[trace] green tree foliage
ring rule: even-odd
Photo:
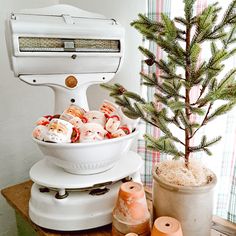
[[[209,147],[219,141],[222,137],[217,137],[212,140],[207,140],[207,136],[203,136],[198,146],[191,146],[190,141],[201,128],[217,117],[224,114],[233,108],[236,103],[236,82],[235,80],[236,68],[233,68],[223,76],[224,61],[233,56],[236,51],[234,47],[236,40],[235,34],[236,30],[236,0],[233,0],[224,13],[222,19],[219,19],[218,15],[221,10],[217,3],[210,5],[197,15],[193,15],[193,11],[195,0],[183,0],[185,16],[171,19],[166,15],[162,14],[160,22],[149,19],[146,15],[139,14],[138,19],[131,23],[145,38],[153,42],[167,54],[166,60],[162,59],[158,60],[150,50],[141,46],[139,48],[140,52],[145,56],[145,63],[151,67],[158,67],[161,73],[158,77],[155,73],[147,74],[141,72],[142,84],[156,89],[152,102],[148,102],[139,95],[135,93],[128,91],[120,84],[109,85],[107,84],[101,86],[111,91],[110,94],[118,105],[122,106],[125,114],[131,118],[140,118],[152,125],[159,128],[162,132],[163,136],[157,139],[147,134],[145,136],[147,144],[147,148],[171,155],[175,158],[183,157],[187,168],[189,164],[189,157],[190,153],[201,151],[205,151],[209,156],[211,153]],[[211,54],[210,59],[200,62],[199,58],[201,53],[202,46],[206,43],[210,44]],[[181,140],[173,134],[169,128],[169,124],[173,124],[184,133],[185,139]],[[194,101],[190,97],[191,90],[196,86],[200,89],[198,98]],[[197,123],[192,121],[192,115],[200,116],[201,122]],[[216,107],[214,105],[217,100],[222,100],[224,104]],[[183,147],[177,148],[176,144]],[[177,71],[184,71],[179,74]]]

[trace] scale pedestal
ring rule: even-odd
[[[45,159],[38,162],[30,169],[30,176],[34,183],[31,190],[31,196],[29,204],[29,214],[32,221],[42,227],[57,230],[68,231],[89,229],[112,223],[112,213],[121,183],[129,181],[141,182],[139,173],[142,163],[141,157],[135,153],[130,151],[122,156],[119,162],[111,169],[102,173],[91,175],[76,175],[65,172],[62,168],[55,166]]]
[[[105,83],[111,80],[118,71],[123,61],[124,49],[124,29],[119,23],[102,15],[85,11],[68,5],[54,5],[47,8],[22,10],[12,14],[6,31],[6,35],[11,63],[11,68],[22,81],[33,86],[47,86],[54,90],[55,96],[55,107],[54,114],[60,114],[72,104],[77,105],[84,109],[89,110],[86,93],[87,88],[91,85]],[[140,181],[139,170],[141,166],[141,158],[136,154],[128,151],[131,144],[138,132],[134,131],[129,135],[111,140],[104,140],[100,142],[71,144],[55,143],[49,143],[42,141],[34,140],[46,158],[50,159],[51,162],[44,160],[38,162],[30,169],[30,176],[34,183],[31,192],[31,197],[29,207],[29,215],[33,222],[42,227],[59,230],[83,230],[111,223],[111,214],[119,188],[122,182],[132,179],[138,182]],[[67,173],[61,167],[72,173],[87,174],[82,176]],[[109,170],[118,159],[123,155],[113,168]],[[101,174],[97,172],[107,170]]]

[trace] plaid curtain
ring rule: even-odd
[[[218,182],[215,192],[215,205],[214,214],[218,215],[224,218],[236,223],[236,121],[236,108],[234,110],[214,122],[201,130],[199,137],[203,134],[211,135],[214,137],[218,135],[223,136],[221,142],[212,148],[213,157],[207,158],[204,153],[200,153],[198,157],[217,174]],[[138,151],[144,161],[143,169],[141,171],[143,183],[148,186],[152,186],[152,171],[155,164],[160,161],[166,158],[165,155],[155,152],[147,150],[142,136],[144,133],[148,133],[158,138],[161,134],[160,130],[148,124],[141,122],[141,131],[138,143]],[[147,0],[147,14],[151,19],[160,20],[160,13],[165,13],[172,18],[175,16],[183,15],[183,0],[177,0],[173,1],[169,0]],[[153,52],[156,54],[157,59],[165,58],[165,55],[154,43],[143,40],[143,44]],[[195,12],[199,13],[209,4],[216,1],[210,0],[197,0]],[[154,90],[141,85],[142,96],[152,102]],[[157,68],[149,68],[142,62],[141,70],[147,73],[155,72],[158,76],[160,72]],[[236,66],[236,57],[226,62],[226,70]],[[220,1],[220,5],[224,8],[232,1],[229,0]],[[191,97],[196,97],[198,93],[197,89],[191,93]],[[204,54],[204,58],[207,57],[207,52],[209,49],[207,48],[203,48]],[[196,136],[192,143],[199,141],[198,136]]]

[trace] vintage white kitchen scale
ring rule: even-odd
[[[6,30],[6,36],[12,69],[18,78],[31,85],[51,87],[55,94],[55,107],[54,114],[60,113],[72,103],[88,110],[86,91],[89,85],[103,83],[111,80],[120,67],[124,52],[124,29],[113,19],[108,19],[101,15],[92,13],[67,5],[57,5],[46,8],[23,10],[12,14]],[[92,143],[68,143],[64,144],[43,142],[39,140],[34,140],[46,158],[34,164],[30,171],[30,177],[34,183],[31,190],[31,196],[29,204],[29,214],[32,221],[40,226],[51,229],[68,231],[89,229],[111,223],[111,215],[119,188],[122,182],[134,180],[140,182],[140,175],[141,159],[136,153],[129,151],[131,143],[139,132],[135,131],[131,134],[123,137]]]

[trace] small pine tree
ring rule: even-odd
[[[162,59],[158,60],[150,50],[141,46],[139,48],[146,58],[145,62],[149,67],[154,66],[158,67],[161,72],[159,77],[156,73],[148,74],[141,72],[143,84],[150,87],[154,87],[156,92],[152,102],[148,102],[137,94],[126,90],[122,85],[118,84],[111,85],[105,84],[101,86],[111,91],[110,94],[115,100],[115,102],[123,108],[123,112],[130,118],[140,118],[152,125],[159,128],[162,132],[163,136],[157,139],[148,134],[144,135],[147,142],[147,148],[169,154],[175,158],[183,157],[185,161],[185,166],[188,167],[190,153],[204,151],[209,155],[211,154],[209,147],[219,141],[222,137],[217,137],[212,140],[208,140],[206,136],[202,136],[199,145],[195,146],[190,146],[190,141],[201,128],[217,117],[224,114],[233,108],[236,103],[236,82],[234,79],[236,72],[236,68],[232,68],[229,72],[222,76],[222,71],[224,67],[223,62],[235,54],[236,50],[233,46],[236,41],[235,33],[236,31],[236,0],[232,1],[225,12],[222,19],[218,22],[218,15],[221,10],[217,3],[208,6],[199,15],[193,15],[193,8],[196,0],[183,0],[184,4],[184,17],[176,17],[172,20],[166,15],[162,13],[160,22],[152,20],[144,15],[139,14],[139,18],[131,23],[145,38],[153,42],[167,54],[166,60]],[[199,59],[202,47],[206,42],[210,45],[211,53],[211,57],[207,60],[200,62]],[[179,129],[184,132],[185,139],[182,140],[175,136],[168,127],[169,124],[173,124]],[[190,98],[190,92],[196,86],[200,89],[198,98],[193,102]],[[197,123],[191,119],[192,115],[200,116],[201,122]],[[213,105],[218,100],[223,100],[224,104],[214,108]],[[183,148],[178,149],[175,143],[179,143]],[[180,69],[184,72],[181,74],[177,73]],[[159,102],[162,106],[156,106]]]

